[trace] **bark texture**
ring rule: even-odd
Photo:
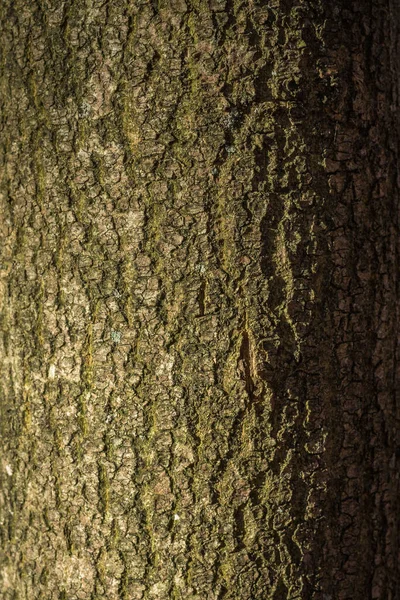
[[[1,240],[0,289],[1,322],[0,593],[3,600],[400,600],[399,557],[399,158],[399,0],[129,0],[1,0],[0,80]]]

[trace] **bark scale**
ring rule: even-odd
[[[339,1],[332,7],[319,0],[116,0],[108,3],[91,0],[1,0],[1,201],[0,330],[1,406],[0,533],[1,597],[8,600],[99,600],[230,599],[399,600],[399,431],[398,278],[399,0]]]

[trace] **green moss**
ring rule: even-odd
[[[77,408],[77,421],[79,429],[81,436],[86,437],[88,433],[87,407],[86,402],[87,393],[85,392],[78,397]],[[78,442],[81,442],[81,437],[78,437]],[[80,443],[77,444],[80,445]]]
[[[86,333],[84,345],[82,351],[81,383],[82,381],[83,392],[89,392],[92,387],[94,374],[93,357],[94,348],[93,347],[93,327],[96,322],[97,316],[100,306],[100,300],[91,300],[91,307],[90,316],[86,328]]]
[[[105,168],[104,157],[100,154],[92,154],[93,172],[95,180],[103,188],[105,187],[106,177],[106,172]]]
[[[108,514],[109,510],[110,490],[108,475],[104,464],[100,463],[98,471],[99,491],[100,504],[100,508],[104,519]]]
[[[106,562],[107,554],[106,549],[102,548],[99,553],[96,564],[96,569],[99,580],[102,586],[106,586]]]
[[[128,600],[129,596],[128,595],[128,583],[129,581],[127,568],[125,560],[123,557],[124,569],[122,573],[120,581],[119,589],[118,591],[120,600]]]
[[[86,149],[89,139],[91,131],[91,123],[89,118],[83,117],[78,120],[77,129],[77,134],[75,142],[77,152],[82,149]]]
[[[37,346],[39,349],[43,348],[44,342],[44,280],[42,279],[39,284],[37,293],[36,298],[36,309],[35,332],[35,338]]]
[[[143,525],[147,533],[149,540],[150,551],[148,556],[150,569],[152,571],[156,570],[160,557],[159,550],[160,552],[159,542],[154,532],[154,502],[155,500],[152,486],[145,484],[141,493],[144,518]]]
[[[120,540],[120,532],[116,519],[112,520],[110,535],[107,544],[107,550],[110,551],[114,549],[119,548],[118,547]]]
[[[55,476],[54,483],[55,503],[57,510],[61,510],[62,506],[62,497],[60,480],[58,476]]]
[[[123,308],[122,310],[128,326],[131,329],[134,323],[134,305],[132,293],[132,282],[137,281],[137,271],[128,250],[128,242],[124,234],[121,234],[120,239],[121,253],[123,257],[120,272],[120,276],[118,282],[118,290],[122,297]]]
[[[55,258],[55,262],[58,273],[61,275],[63,272],[64,257],[68,242],[67,235],[67,229],[65,225],[62,225],[59,236],[59,243],[56,251]]]

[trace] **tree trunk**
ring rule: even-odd
[[[3,600],[295,600],[400,600],[399,557],[399,352],[398,348],[399,270],[399,0],[113,0],[1,0],[1,249],[0,282],[1,332],[0,589]]]

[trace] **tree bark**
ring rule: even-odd
[[[0,0],[1,246],[0,279],[1,338],[0,589],[3,600],[287,600],[399,600],[399,201],[399,0],[269,0]]]

